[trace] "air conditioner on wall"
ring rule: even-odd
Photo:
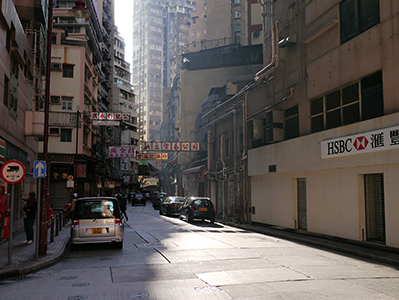
[[[51,63],[51,69],[54,70],[61,70],[62,68],[62,64],[60,63]]]

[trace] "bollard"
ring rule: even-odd
[[[56,214],[55,225],[56,225],[55,236],[57,236],[59,231],[59,221],[58,223],[59,216],[60,215]]]
[[[62,216],[60,212],[58,214],[58,219],[59,225],[58,223],[59,228],[58,226],[59,230],[60,232],[62,229],[61,223],[62,224],[61,222],[63,221],[61,220]]]
[[[50,222],[50,242],[53,242],[54,240],[54,218],[52,215]]]

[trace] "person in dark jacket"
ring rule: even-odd
[[[124,194],[120,194],[122,195],[118,198],[119,202],[120,209],[124,216],[125,216],[126,220],[127,221],[128,221],[128,217],[126,213],[127,207],[127,199],[126,199]]]
[[[26,240],[22,242],[26,244],[31,244],[33,243],[34,233],[33,227],[34,221],[36,217],[37,207],[37,202],[35,198],[35,194],[34,192],[30,192],[28,198],[22,200],[26,202],[23,208],[24,216],[24,228],[26,236]]]

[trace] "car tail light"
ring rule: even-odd
[[[169,205],[172,207],[176,207],[176,204],[173,203]]]
[[[211,211],[214,211],[214,207],[212,207]]]
[[[79,220],[74,220],[72,226],[72,228],[79,228]]]
[[[121,219],[117,218],[114,219],[115,225],[120,226],[121,226],[122,222],[121,223]]]
[[[190,208],[193,212],[194,211],[194,207],[191,205],[190,204]]]

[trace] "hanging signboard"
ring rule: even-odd
[[[135,157],[135,148],[131,147],[109,147],[109,157]]]

